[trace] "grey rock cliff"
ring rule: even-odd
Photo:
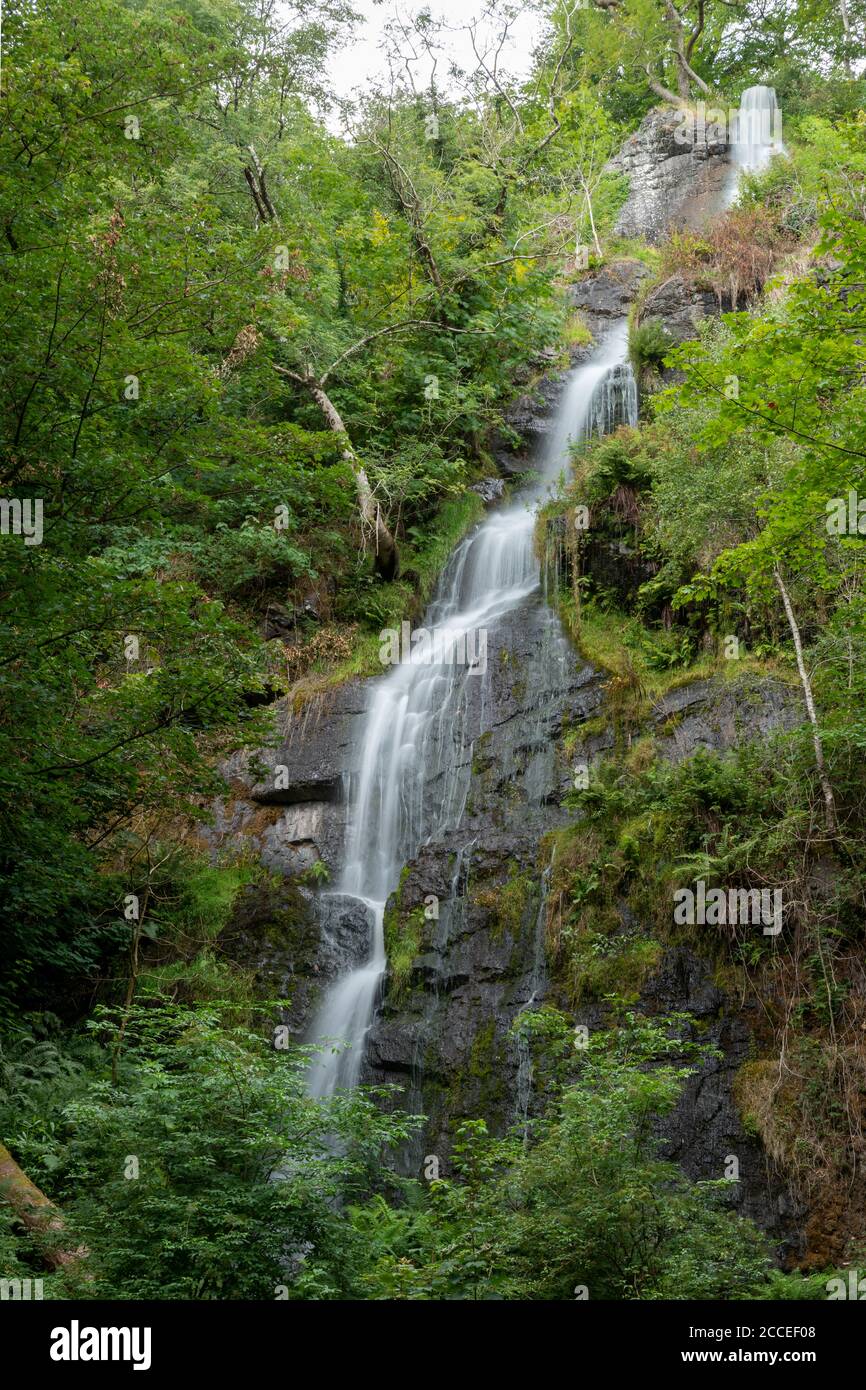
[[[715,210],[730,173],[728,141],[711,124],[702,130],[694,120],[677,110],[663,105],[652,110],[606,168],[624,174],[629,178],[629,194],[616,223],[616,234],[626,237],[640,237],[652,243],[661,242],[672,229],[697,226]]]

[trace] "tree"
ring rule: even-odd
[[[706,95],[710,93],[710,85],[699,70],[702,46],[708,51],[703,63],[709,63],[718,49],[724,31],[734,18],[729,7],[719,5],[716,0],[683,0],[678,4],[671,0],[593,0],[593,4],[616,29],[622,54],[642,73],[652,92],[657,96],[676,105],[688,104],[694,90]],[[672,75],[676,90],[669,85],[668,74]]]
[[[539,1300],[744,1297],[761,1286],[771,1268],[763,1236],[722,1206],[723,1183],[690,1184],[674,1166],[658,1158],[654,1124],[673,1107],[699,1050],[670,1033],[682,1031],[683,1020],[648,1020],[627,1012],[616,1030],[594,1033],[576,1078],[566,1082],[526,1146],[522,1136],[492,1139],[483,1121],[470,1120],[458,1126],[453,1152],[453,1176],[432,1181],[428,1201],[410,1204],[401,1222],[379,1205],[352,1212],[354,1224],[378,1254],[360,1281],[375,1298]]]
[[[760,507],[760,525],[753,536],[719,556],[713,573],[725,584],[744,584],[751,595],[765,598],[775,588],[780,596],[792,639],[812,737],[828,836],[837,833],[837,812],[810,675],[807,668],[790,575],[812,610],[818,595],[834,593],[856,565],[857,531],[848,536],[848,520],[835,534],[827,519],[839,499],[846,499],[861,480],[866,448],[864,426],[864,348],[860,331],[866,298],[863,287],[866,270],[858,179],[850,180],[850,168],[839,184],[850,189],[822,217],[822,234],[812,264],[789,285],[786,296],[759,316],[742,314],[727,316],[729,336],[722,352],[710,353],[706,346],[684,345],[671,357],[682,364],[687,375],[681,398],[713,402],[697,439],[705,446],[723,447],[736,434],[786,444],[787,466],[769,482]],[[862,161],[859,151],[852,154],[855,167]]]

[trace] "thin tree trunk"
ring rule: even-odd
[[[661,83],[653,74],[649,66],[645,66],[644,70],[651,90],[658,96],[664,100],[676,106],[686,105],[683,99]]]
[[[399,566],[399,559],[397,545],[381,514],[381,510],[372,491],[364,468],[349,440],[345,425],[337,409],[319,382],[312,377],[301,378],[318,406],[330,428],[344,438],[343,458],[349,463],[355,477],[362,523],[375,537],[376,570],[386,579],[396,578]]]
[[[586,179],[582,173],[578,173],[583,189],[594,242],[597,255],[602,256],[603,254],[598,235],[594,218],[591,193]]]
[[[831,837],[837,835],[838,825],[834,794],[826,768],[823,746],[809,675],[805,663],[799,628],[779,564],[775,565],[773,572],[775,581],[781,595],[794,645],[798,670],[811,726],[816,765],[825,805],[826,824],[828,833]]]
[[[264,224],[269,220],[267,212],[260,195],[255,179],[251,170],[248,166],[244,166],[243,172],[251,193],[255,206],[257,215],[260,223]]]
[[[69,1249],[64,1218],[57,1207],[32,1182],[20,1168],[4,1145],[0,1142],[0,1195],[13,1209],[26,1228],[43,1237],[43,1258],[54,1269],[68,1267],[87,1257],[87,1248]]]
[[[408,173],[388,148],[375,138],[370,141],[382,156],[387,176],[394,195],[400,206],[409,228],[411,238],[419,257],[425,266],[430,280],[436,292],[444,322],[445,318],[445,289],[437,261],[424,229],[424,212],[419,195]]]
[[[846,44],[850,45],[852,40],[852,35],[847,0],[840,0],[840,9],[843,28]],[[849,79],[853,78],[853,72],[850,58],[846,52],[844,63],[846,74]]]

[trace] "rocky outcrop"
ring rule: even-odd
[[[766,739],[777,732],[794,728],[803,722],[804,714],[800,693],[791,686],[773,678],[748,676],[737,680],[714,679],[693,682],[671,691],[653,706],[651,715],[659,734],[657,745],[661,756],[676,762],[683,761],[700,749],[720,752],[753,739]]]
[[[687,683],[670,691],[651,707],[644,728],[653,734],[657,756],[673,762],[682,762],[700,750],[721,753],[755,739],[766,740],[776,733],[793,729],[803,722],[804,714],[801,696],[795,688],[775,678],[747,674],[739,678],[716,677]],[[591,759],[610,752],[617,744],[613,727],[592,735],[581,744],[584,754]]]
[[[397,1083],[402,1092],[398,1104],[428,1114],[430,1123],[403,1157],[406,1170],[415,1172],[425,1153],[448,1154],[453,1122],[469,1114],[482,1114],[494,1131],[502,1132],[519,1116],[526,1097],[521,1081],[522,1055],[511,1025],[531,999],[541,1000],[546,990],[544,898],[545,862],[544,835],[568,819],[561,805],[574,777],[561,740],[565,730],[599,714],[603,684],[594,668],[574,655],[551,612],[536,598],[531,598],[489,631],[488,682],[478,682],[468,715],[471,743],[466,750],[469,791],[459,830],[422,847],[407,869],[388,910],[393,932],[407,936],[415,926],[416,953],[406,983],[387,973],[382,1007],[367,1037],[366,1080]],[[423,915],[432,896],[436,915]]]
[[[718,315],[723,307],[714,292],[691,283],[679,274],[674,274],[650,289],[641,307],[640,317],[642,322],[653,318],[661,323],[672,345],[698,337],[703,319]]]
[[[543,374],[531,391],[523,392],[505,411],[505,429],[496,433],[491,443],[491,453],[501,474],[508,479],[520,476],[532,468],[534,458],[545,442],[552,428],[557,406],[567,381],[568,369],[561,369]],[[587,273],[569,287],[568,298],[595,340],[600,340],[613,322],[625,318],[642,282],[650,272],[641,261],[631,258],[620,258],[601,268]],[[570,354],[570,366],[576,365],[591,354],[593,343],[576,346]]]
[[[470,490],[478,494],[484,503],[488,505],[501,499],[504,493],[505,485],[503,478],[486,478],[471,486]]]
[[[213,823],[202,828],[199,835],[212,854],[236,851],[255,852],[268,869],[287,876],[300,873],[320,859],[328,869],[339,863],[345,838],[345,784],[354,769],[356,756],[355,723],[365,706],[365,683],[355,680],[312,698],[296,713],[282,700],[275,711],[280,735],[273,747],[237,752],[220,768],[229,785],[230,795],[217,799],[212,806]]]
[[[331,876],[340,864],[346,837],[346,782],[355,767],[357,748],[354,728],[367,700],[365,682],[353,681],[312,698],[297,712],[283,701],[276,708],[279,736],[274,746],[235,753],[221,766],[230,790],[211,804],[211,822],[198,828],[198,839],[213,857],[255,857],[285,887],[250,889],[243,894],[221,948],[254,969],[266,995],[286,997],[290,1004],[281,1016],[295,1037],[302,1038],[325,985],[350,962],[363,957],[368,949],[370,926],[366,910],[354,900],[313,893],[313,875]]]
[[[657,1126],[664,1156],[676,1162],[695,1181],[717,1181],[723,1177],[734,1178],[726,1193],[726,1202],[737,1212],[752,1219],[773,1238],[780,1261],[786,1265],[803,1253],[801,1229],[805,1212],[791,1194],[779,1174],[772,1169],[759,1142],[745,1130],[734,1099],[734,1083],[739,1069],[752,1057],[754,1033],[759,1024],[738,1001],[736,1011],[714,980],[712,969],[689,948],[678,946],[666,950],[658,968],[642,988],[641,1003],[646,1012],[666,1015],[685,1011],[693,1021],[687,1026],[683,1040],[712,1048],[718,1055],[710,1056],[686,1082],[676,1108]]]
[[[606,167],[609,171],[625,174],[629,181],[629,194],[616,223],[616,234],[625,237],[638,237],[657,244],[674,229],[698,226],[717,209],[720,197],[730,176],[729,148],[726,136],[711,123],[704,128],[681,111],[665,106],[653,109]]]
[[[569,301],[580,313],[582,319],[595,338],[600,338],[612,322],[625,317],[643,282],[650,272],[644,262],[631,258],[620,258],[595,271],[587,273],[569,287]]]
[[[566,382],[566,371],[564,369],[542,375],[531,391],[523,392],[505,411],[505,428],[495,433],[489,446],[497,467],[505,479],[512,479],[531,471],[534,458],[550,431],[552,419]]]

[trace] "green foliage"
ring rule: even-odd
[[[71,1014],[84,1005],[100,975],[114,977],[131,935],[118,912],[131,847],[175,817],[195,816],[220,787],[213,750],[263,742],[271,729],[268,704],[286,683],[286,663],[259,635],[269,605],[300,609],[311,590],[338,653],[358,643],[349,665],[362,666],[369,636],[409,615],[428,594],[450,546],[482,508],[466,488],[482,438],[534,354],[555,336],[559,318],[544,257],[510,257],[511,239],[537,215],[532,198],[515,198],[504,224],[489,216],[496,191],[478,163],[476,118],[443,102],[451,143],[448,170],[442,169],[406,101],[390,126],[399,156],[431,204],[430,250],[452,290],[436,313],[417,283],[413,223],[387,179],[388,159],[330,135],[308,110],[327,51],[351,18],[339,0],[311,6],[290,30],[251,0],[177,9],[170,0],[139,7],[88,0],[81,13],[13,4],[5,18],[3,132],[0,148],[6,259],[0,314],[15,326],[0,345],[0,413],[6,493],[43,504],[44,536],[34,547],[12,533],[0,537],[2,911],[11,925],[0,973],[0,999],[39,1004],[53,992]],[[369,538],[359,520],[354,471],[309,392],[274,369],[308,366],[334,371],[328,385],[403,553],[408,582],[387,586],[371,576]],[[263,161],[280,225],[259,217],[242,170],[252,144]],[[363,116],[365,133],[378,141],[385,115],[372,98]]]
[[[565,304],[576,244],[591,246],[594,266],[618,250],[666,266],[659,251],[610,242],[627,183],[606,162],[655,99],[646,79],[677,84],[670,6],[646,0],[550,12],[530,82],[481,84],[470,102],[431,87],[440,130],[431,137],[423,100],[400,87],[358,103],[352,140],[335,137],[319,117],[331,47],[347,41],[354,19],[344,0],[312,0],[290,18],[255,0],[90,0],[70,7],[11,0],[4,6],[0,410],[3,496],[41,501],[41,543],[0,535],[0,907],[5,925],[0,977],[0,1131],[88,1248],[92,1275],[43,1274],[50,1296],[188,1298],[412,1298],[568,1298],[585,1282],[593,1298],[815,1296],[793,1276],[770,1277],[759,1237],[655,1155],[651,1119],[671,1109],[690,1065],[685,1044],[631,1015],[572,1068],[562,1019],[545,1010],[523,1018],[520,1045],[547,1049],[550,1111],[529,1136],[490,1138],[482,1116],[465,1121],[454,1148],[454,1175],[423,1190],[391,1181],[381,1157],[415,1130],[386,1094],[361,1091],[320,1103],[305,1096],[305,1054],[275,1050],[255,1031],[254,980],[226,948],[244,894],[270,891],[260,871],[169,848],[225,787],[215,769],[228,752],[269,738],[272,700],[377,668],[375,633],[419,612],[453,546],[482,513],[470,483],[489,468],[489,440],[510,400],[552,356],[587,337]],[[655,422],[579,452],[575,486],[547,512],[557,525],[575,500],[592,504],[594,525],[633,555],[642,579],[625,615],[579,572],[573,547],[563,613],[610,676],[606,697],[619,741],[630,740],[655,696],[689,673],[707,633],[745,632],[757,656],[787,650],[772,576],[783,563],[802,625],[843,832],[823,858],[846,867],[820,895],[810,879],[816,795],[812,742],[799,733],[773,748],[661,767],[636,745],[574,801],[582,825],[564,834],[552,888],[561,909],[553,956],[573,996],[636,995],[659,950],[654,933],[620,929],[616,899],[625,893],[650,921],[674,875],[795,883],[803,920],[785,965],[798,983],[782,1025],[799,1027],[803,1086],[774,1113],[759,1060],[750,1097],[753,1128],[792,1163],[791,1116],[829,1189],[860,1159],[855,1128],[863,1087],[854,1045],[864,886],[862,795],[866,636],[860,537],[827,537],[826,502],[861,484],[864,435],[863,77],[858,77],[862,0],[849,0],[853,35],[829,0],[767,8],[748,0],[744,10],[709,5],[690,59],[708,88],[732,93],[773,70],[786,113],[788,155],[745,184],[733,215],[673,248],[680,272],[735,304],[781,276],[750,315],[732,315],[676,351],[651,317],[631,333],[632,359],[645,375],[670,357],[685,380],[657,401]],[[400,548],[404,578],[385,583],[372,572],[370,525],[358,512],[359,465]],[[405,992],[424,933],[419,909],[386,922],[393,999]],[[0,1269],[14,1278],[41,1271],[38,1245],[0,1210]],[[532,899],[532,874],[515,870],[490,903],[495,928],[518,932]],[[719,968],[768,979],[778,957],[765,943],[735,942]],[[263,641],[263,617],[275,605],[295,635],[276,649]],[[319,376],[346,428],[338,434],[304,377]],[[490,1071],[493,1023],[476,1036],[471,1068]],[[276,927],[296,929],[297,887]],[[137,921],[122,910],[132,892],[145,906]]]
[[[479,1120],[459,1126],[453,1150],[453,1176],[432,1181],[427,1199],[407,1206],[398,1225],[391,1210],[370,1206],[352,1212],[353,1226],[369,1240],[374,1258],[361,1280],[368,1297],[417,1300],[444,1299],[572,1300],[585,1287],[590,1298],[738,1298],[764,1285],[770,1269],[766,1246],[754,1228],[723,1208],[724,1182],[691,1185],[673,1165],[657,1158],[653,1120],[672,1109],[697,1049],[671,1034],[683,1020],[644,1020],[627,1013],[613,1032],[592,1034],[576,1077],[537,1128],[528,1148],[521,1138],[493,1139]]]
[[[65,1292],[86,1298],[221,1299],[275,1298],[282,1287],[290,1297],[344,1297],[365,1260],[363,1242],[341,1215],[340,1205],[369,1190],[383,1146],[406,1139],[413,1126],[405,1116],[382,1114],[374,1093],[358,1092],[326,1102],[311,1101],[305,1094],[306,1053],[276,1050],[251,1031],[226,1026],[218,1008],[135,1009],[126,1019],[127,1046],[117,1086],[108,1079],[109,1060],[119,1017],[99,1010],[91,1021],[87,1068],[56,1086],[56,1053],[29,1054],[23,1063],[32,1080],[28,1090],[2,1096],[0,1111],[7,1134],[26,1128],[17,1148],[35,1179],[61,1204],[74,1235],[88,1246],[88,1280],[70,1272]]]
[[[424,927],[424,910],[420,906],[408,912],[402,911],[397,906],[386,912],[384,924],[385,946],[388,964],[388,996],[397,1005],[407,992],[414,962],[420,952]]]
[[[639,375],[649,369],[656,369],[662,365],[672,346],[672,340],[661,319],[649,317],[637,326],[632,326],[629,337],[629,349],[635,372]]]

